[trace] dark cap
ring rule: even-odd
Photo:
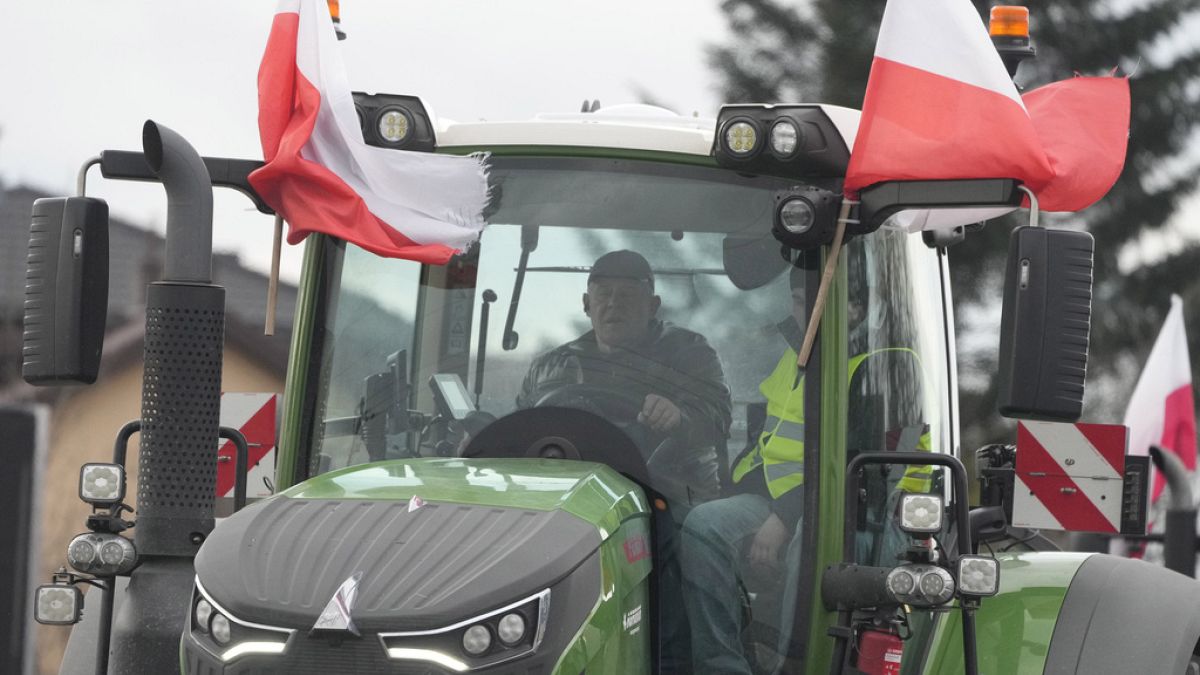
[[[640,280],[646,281],[652,290],[654,286],[654,277],[650,265],[642,255],[630,250],[619,250],[605,254],[596,260],[591,269],[588,279],[589,284],[597,278],[620,278]]]

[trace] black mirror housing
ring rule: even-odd
[[[1081,417],[1087,363],[1092,297],[1094,239],[1089,233],[1021,226],[1012,232],[1006,275],[1000,339],[998,410],[1006,417],[1037,420],[1072,422]]]
[[[22,377],[31,384],[93,383],[97,376],[102,350],[107,312],[109,249],[107,204],[102,200],[84,197],[38,199],[34,202],[27,260],[23,336]]]

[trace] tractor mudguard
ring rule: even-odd
[[[1143,561],[1095,554],[1083,563],[1068,589],[1051,641],[1044,671],[1045,675],[1061,675],[1091,673],[1184,673],[1200,641],[1200,587],[1193,579]]]

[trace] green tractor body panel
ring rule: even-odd
[[[1080,567],[1093,554],[1060,552],[1030,552],[1018,554],[1001,554],[996,557],[1001,562],[1000,591],[996,596],[986,599],[975,614],[980,673],[1003,673],[1017,675],[1035,675],[1043,672],[1055,627],[1070,585]],[[929,644],[928,659],[910,658],[907,646],[903,674],[941,675],[961,674],[964,670],[961,612],[953,611],[938,615]],[[915,646],[918,640],[908,643]]]
[[[607,539],[601,548],[601,591],[587,621],[559,660],[554,672],[569,675],[586,672],[610,675],[649,673],[651,661],[650,645],[652,613],[648,583],[653,561],[648,551],[638,551],[629,542],[644,542],[645,547],[650,545],[650,535],[646,517],[627,519],[616,535]]]
[[[607,466],[586,462],[534,459],[489,459],[485,460],[425,458],[353,466],[314,477],[282,493],[285,498],[318,500],[322,499],[408,501],[416,496],[424,501],[518,508],[542,511],[563,510],[595,525],[604,541],[628,519],[647,516],[648,508],[640,488]]]

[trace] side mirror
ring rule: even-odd
[[[1091,314],[1094,240],[1089,233],[1021,226],[1012,232],[1006,275],[1000,339],[999,410],[1003,416],[1025,419],[1070,422],[1077,421],[1082,412]]]
[[[23,324],[23,355],[22,376],[29,384],[42,385],[76,382],[90,384],[96,380],[102,350],[107,310],[108,282],[108,208],[103,200],[83,197],[37,199],[33,205],[26,273],[25,306]]]

